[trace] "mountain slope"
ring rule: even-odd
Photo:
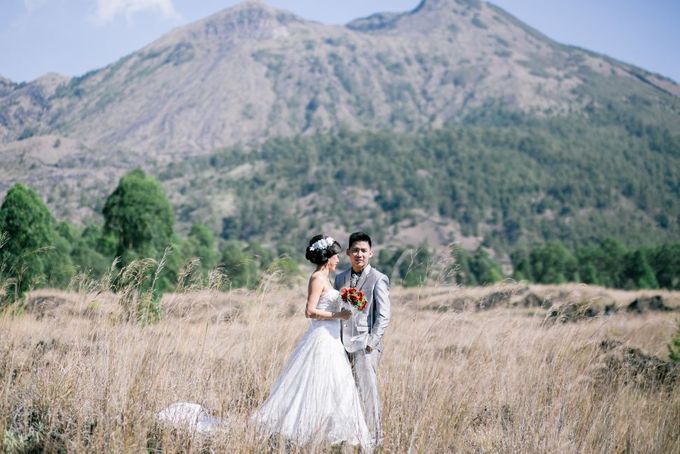
[[[406,131],[443,124],[491,103],[527,113],[553,115],[579,111],[595,100],[582,89],[602,77],[615,86],[633,84],[654,107],[664,109],[669,97],[677,100],[680,88],[672,82],[592,53],[556,44],[499,9],[484,2],[453,0],[426,0],[412,12],[357,20],[344,27],[321,25],[272,8],[259,1],[249,1],[172,32],[153,43],[107,67],[76,78],[36,102],[39,112],[26,111],[24,115],[35,120],[22,128],[14,122],[3,121],[0,136],[5,143],[26,135],[26,127],[37,133],[58,134],[79,140],[91,147],[112,147],[158,157],[169,153],[194,154],[237,143],[337,129],[340,125],[352,129],[388,127]],[[12,94],[0,98],[0,111],[7,113]]]
[[[424,0],[415,10],[399,14],[377,14],[339,27],[319,24],[270,7],[260,1],[246,2],[174,31],[109,66],[70,80],[51,75],[23,85],[0,78],[0,194],[17,180],[37,188],[59,217],[79,222],[98,221],[102,202],[124,172],[139,165],[163,177],[183,227],[194,221],[209,222],[215,230],[232,235],[222,224],[235,216],[250,217],[242,199],[252,197],[268,207],[267,178],[283,178],[274,188],[282,198],[282,218],[297,219],[298,197],[319,198],[333,205],[342,201],[326,195],[311,181],[297,181],[269,166],[270,162],[286,163],[272,156],[258,160],[258,144],[275,152],[282,136],[285,150],[293,144],[330,153],[357,153],[351,143],[344,149],[298,142],[298,136],[331,138],[365,130],[396,133],[403,143],[398,166],[376,174],[357,196],[367,204],[385,235],[391,234],[422,197],[395,174],[412,171],[446,180],[465,178],[456,171],[440,174],[456,157],[454,145],[411,170],[405,156],[411,153],[416,162],[429,150],[423,146],[437,130],[449,131],[453,123],[477,129],[502,141],[475,150],[475,142],[467,143],[466,157],[479,153],[508,166],[537,165],[536,185],[515,203],[499,204],[505,191],[491,190],[483,196],[474,182],[464,187],[420,183],[429,202],[419,210],[417,219],[437,219],[445,227],[438,241],[446,242],[453,230],[479,241],[486,233],[502,237],[503,246],[557,236],[575,241],[596,226],[600,235],[616,216],[634,219],[617,236],[636,241],[646,234],[669,239],[678,234],[677,207],[672,201],[677,191],[677,145],[680,132],[680,87],[673,81],[593,52],[556,43],[492,4],[473,0]],[[223,168],[205,164],[204,157],[226,147],[233,156]],[[496,128],[519,128],[528,125],[524,145]],[[393,154],[388,142],[373,149],[375,163],[385,161]],[[611,192],[604,202],[575,189],[584,181],[590,182],[591,192]],[[253,179],[251,195],[238,192],[240,178]],[[606,176],[612,172],[628,176],[606,188]],[[330,217],[328,228],[340,228],[347,219]],[[188,163],[180,178],[171,178],[179,163]],[[320,206],[311,222],[318,226],[325,212]],[[289,160],[308,162],[303,154],[288,153]],[[509,227],[520,218],[521,238]],[[559,233],[543,225],[558,219]],[[461,209],[455,197],[465,197],[467,209]],[[504,172],[494,167],[492,175],[501,180]],[[389,188],[397,180],[408,187]],[[539,210],[527,208],[545,199]],[[331,174],[313,174],[325,178],[340,178]],[[298,236],[312,226],[299,226]],[[555,175],[550,162],[563,173]],[[252,239],[263,233],[251,232]]]
[[[645,127],[624,117],[612,119],[603,111],[588,118],[575,115],[557,118],[530,119],[495,113],[507,126],[469,125],[448,125],[440,129],[400,135],[391,131],[315,135],[303,138],[271,140],[251,149],[232,148],[213,154],[172,163],[160,175],[170,192],[180,223],[189,224],[200,218],[225,238],[269,244],[303,244],[308,233],[319,230],[340,235],[359,228],[372,232],[381,243],[440,246],[456,241],[470,248],[483,243],[500,251],[533,246],[547,240],[561,240],[573,248],[611,237],[633,247],[680,239],[680,137],[671,138],[659,128]]]

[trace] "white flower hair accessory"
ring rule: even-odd
[[[331,237],[327,237],[319,240],[314,243],[310,246],[310,250],[312,251],[325,249],[331,246],[335,243],[335,240]]]

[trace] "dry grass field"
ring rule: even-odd
[[[680,292],[628,292],[576,285],[547,287],[508,284],[485,288],[430,287],[392,290],[393,320],[388,332],[379,375],[384,408],[385,452],[630,453],[680,453],[680,369],[668,363],[667,345],[677,328]],[[5,311],[0,318],[0,445],[5,452],[333,452],[337,448],[326,446],[296,447],[261,439],[247,422],[249,414],[266,398],[270,385],[309,322],[303,317],[304,289],[270,287],[252,291],[215,292],[205,291],[166,295],[162,301],[164,315],[160,321],[146,325],[121,322],[120,307],[114,294],[41,290],[29,294],[24,311]],[[158,425],[155,413],[176,401],[198,402],[229,424],[224,431],[207,437]],[[636,297],[658,295],[672,311],[644,310],[640,313],[624,310]]]

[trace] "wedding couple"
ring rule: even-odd
[[[381,443],[382,436],[377,371],[383,346],[382,338],[390,320],[389,282],[386,276],[370,266],[369,261],[373,254],[371,238],[361,231],[350,234],[347,252],[351,268],[337,275],[333,287],[329,275],[336,270],[342,246],[330,236],[318,235],[311,239],[306,251],[306,258],[317,266],[309,280],[305,315],[312,320],[310,326],[297,345],[271,389],[269,397],[251,418],[259,430],[268,435],[280,436],[299,444],[313,443],[350,444],[370,451]],[[363,310],[353,309],[341,300],[339,289],[351,287],[362,291],[368,302]]]

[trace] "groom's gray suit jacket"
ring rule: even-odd
[[[353,350],[350,346],[350,338],[359,335],[366,335],[366,345],[381,352],[383,348],[383,335],[390,322],[391,310],[389,295],[389,279],[385,275],[367,264],[355,288],[364,292],[367,299],[367,306],[365,310],[356,314],[348,320],[342,322],[342,338],[344,346],[349,351]],[[335,288],[339,290],[344,287],[350,287],[351,268],[335,276]]]

